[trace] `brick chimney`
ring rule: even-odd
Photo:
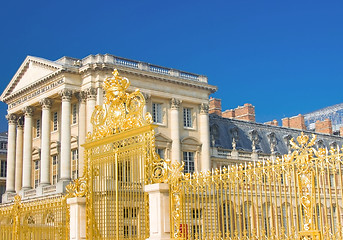
[[[209,100],[209,114],[215,114],[219,116],[222,116],[221,107],[221,99],[213,98],[211,97]]]
[[[235,110],[233,109],[229,109],[231,110],[226,110],[223,112],[222,113],[222,117],[227,118],[235,118]]]
[[[306,130],[306,127],[304,117],[303,115],[299,114],[299,115],[289,118],[283,118],[282,121],[282,126],[284,127],[293,128],[297,129]]]
[[[315,131],[321,133],[329,134],[332,135],[332,123],[330,119],[324,119],[326,120],[322,121],[317,120],[315,124]]]
[[[267,125],[278,126],[278,121],[274,119],[274,120],[267,122],[263,123]]]
[[[243,105],[245,106],[240,106],[235,109],[235,119],[242,120],[250,121],[251,122],[255,122],[255,107],[251,104],[247,103]]]

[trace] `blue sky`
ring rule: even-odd
[[[45,1],[3,1],[0,10],[1,33],[0,44],[0,90],[3,91],[27,55],[31,55],[55,60],[63,56],[82,58],[90,54],[105,53],[196,73],[207,75],[210,83],[219,87],[213,97],[222,99],[223,110],[234,108],[245,103],[254,104],[258,123],[309,112],[330,105],[342,103],[343,55],[343,1],[292,0],[286,1],[243,0],[209,1],[156,1],[152,0],[100,1]],[[0,131],[7,131],[7,123],[3,116],[6,114],[6,105],[0,104]]]

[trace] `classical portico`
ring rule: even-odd
[[[106,77],[112,76],[113,69],[117,68],[121,75],[129,78],[132,84],[128,89],[129,93],[139,88],[146,99],[143,113],[150,112],[153,116],[154,122],[157,126],[156,133],[159,137],[156,141],[157,150],[161,157],[169,158],[173,161],[186,161],[199,169],[208,169],[212,166],[209,157],[209,136],[207,103],[209,94],[215,91],[216,87],[209,85],[206,77],[173,69],[164,68],[150,64],[121,58],[111,55],[91,55],[83,59],[76,60],[72,58],[66,57],[54,61],[28,56],[24,61],[1,96],[1,100],[8,105],[8,146],[6,196],[4,201],[11,200],[15,192],[21,194],[23,198],[48,195],[63,192],[65,185],[75,177],[82,175],[84,163],[84,150],[82,146],[85,142],[88,132],[92,132],[92,125],[90,119],[96,106],[104,102],[102,83]],[[181,146],[187,142],[187,147]]]

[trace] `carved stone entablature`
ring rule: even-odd
[[[39,102],[42,106],[43,109],[50,109],[52,105],[53,101],[53,100],[49,98],[45,98],[39,101]]]
[[[174,98],[172,98],[170,102],[171,106],[171,109],[178,109],[179,108],[182,101],[178,99]]]
[[[77,92],[76,91],[75,96],[78,100],[80,102],[85,103],[87,98],[87,92],[85,91],[79,91],[81,92]]]
[[[72,90],[67,89],[63,89],[63,90],[59,92],[60,97],[61,95],[62,101],[70,101],[73,93]]]
[[[151,94],[147,93],[141,92],[144,97],[146,102],[148,102],[150,100],[151,96]]]
[[[90,88],[88,88],[87,91],[87,97],[88,99],[92,99],[95,100],[97,95],[97,89],[92,87]]]
[[[209,104],[207,103],[202,103],[200,106],[200,113],[203,114],[208,114],[209,110]]]
[[[34,107],[30,106],[27,106],[22,109],[24,110],[22,110],[25,115],[25,117],[32,117],[34,111]]]
[[[7,119],[9,124],[16,124],[17,122],[17,115],[13,114],[8,114],[7,116],[6,114],[6,119]]]
[[[19,128],[23,128],[24,126],[24,118],[25,117],[21,116],[19,118],[18,116],[17,123],[17,127]]]

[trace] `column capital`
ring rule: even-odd
[[[146,92],[141,92],[146,102],[149,101],[150,97],[151,99],[151,94],[145,93]]]
[[[16,124],[17,122],[17,115],[13,114],[8,114],[7,116],[6,114],[6,119],[7,119],[9,124]]]
[[[41,99],[39,102],[42,106],[43,109],[50,109],[52,105],[53,101],[52,99],[48,98],[43,98],[45,99]]]
[[[17,127],[19,128],[23,128],[24,126],[24,120],[23,116],[19,116],[17,120]]]
[[[91,87],[86,90],[87,94],[87,98],[90,99],[95,100],[96,98],[97,93],[97,89],[92,87]]]
[[[179,108],[182,101],[178,99],[174,98],[172,98],[170,102],[171,106],[171,109],[178,109]]]
[[[200,113],[203,114],[208,114],[209,112],[209,104],[207,103],[202,103],[200,106]]]
[[[34,107],[30,106],[27,106],[22,109],[24,110],[22,110],[25,115],[25,117],[32,117],[34,111]]]
[[[72,92],[73,94],[72,90],[66,89],[64,89],[60,91],[59,93],[60,97],[61,95],[62,101],[70,101],[72,96]]]
[[[85,103],[87,98],[87,92],[85,91],[79,91],[81,92],[77,92],[76,91],[75,96],[78,100],[80,102]]]

